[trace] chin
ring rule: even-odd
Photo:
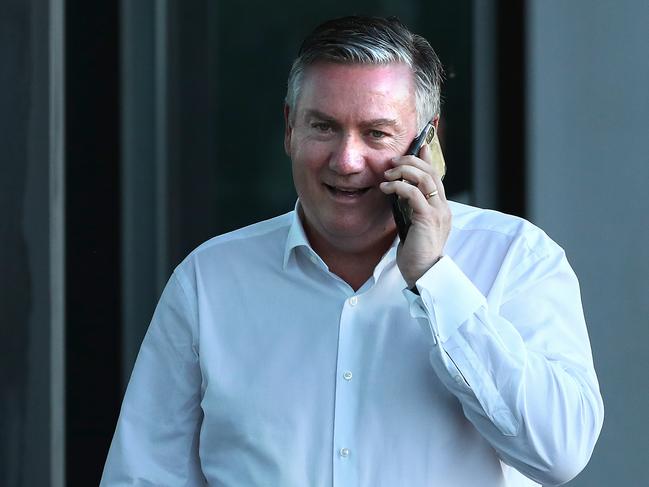
[[[325,227],[328,233],[333,236],[340,238],[379,238],[387,233],[390,233],[395,227],[391,214],[389,219],[374,220],[374,224],[369,222],[373,221],[369,218],[355,218],[351,219],[334,221],[329,222]]]

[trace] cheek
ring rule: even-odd
[[[384,157],[378,158],[373,162],[372,167],[373,171],[378,174],[383,174],[387,170],[393,167],[391,160],[393,156]]]
[[[327,166],[329,150],[323,143],[309,143],[297,144],[292,147],[291,156],[294,167],[294,171],[298,170],[303,173],[316,173]]]
[[[315,192],[320,185],[319,166],[314,163],[314,159],[309,157],[298,157],[298,154],[294,154],[292,160],[292,172],[295,188],[300,198],[307,198]]]
[[[390,153],[386,154],[378,154],[372,158],[369,164],[372,172],[382,178],[385,171],[393,167],[391,160],[395,155],[394,153]]]

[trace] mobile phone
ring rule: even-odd
[[[421,148],[424,144],[432,144],[433,154],[433,162],[435,170],[443,177],[445,170],[445,164],[437,136],[437,132],[433,123],[429,121],[422,131],[413,141],[409,147],[405,155],[418,155]],[[412,210],[406,200],[401,198],[395,194],[389,195],[393,214],[401,241],[404,242],[411,224],[411,220]]]

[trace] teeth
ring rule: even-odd
[[[340,193],[345,194],[352,196],[362,194],[369,188],[344,188],[335,186],[327,185],[330,190],[333,191]]]
[[[358,192],[363,190],[365,188],[350,188],[336,187],[334,186],[333,188],[339,191],[344,192]]]

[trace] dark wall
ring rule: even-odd
[[[0,206],[2,213],[0,220],[0,485],[11,487],[49,484],[51,427],[50,418],[50,321],[51,313],[50,290],[50,190],[48,96],[48,9],[43,3],[18,0],[0,0]]]
[[[0,429],[3,433],[0,437],[0,484],[11,486],[22,485],[21,464],[24,454],[29,367],[27,354],[30,343],[29,328],[29,313],[33,301],[27,243],[23,228],[24,206],[28,165],[28,140],[31,76],[30,52],[31,46],[30,5],[17,0],[4,1],[0,3],[0,89],[0,139],[2,143],[2,163],[0,167],[0,206],[4,214],[0,221],[0,237],[2,241],[0,248],[0,289]]]
[[[98,485],[102,468],[119,409],[121,389],[120,378],[121,313],[120,292],[120,155],[119,114],[120,107],[119,2],[94,2],[66,0],[66,119],[66,280],[66,473],[68,486]]]

